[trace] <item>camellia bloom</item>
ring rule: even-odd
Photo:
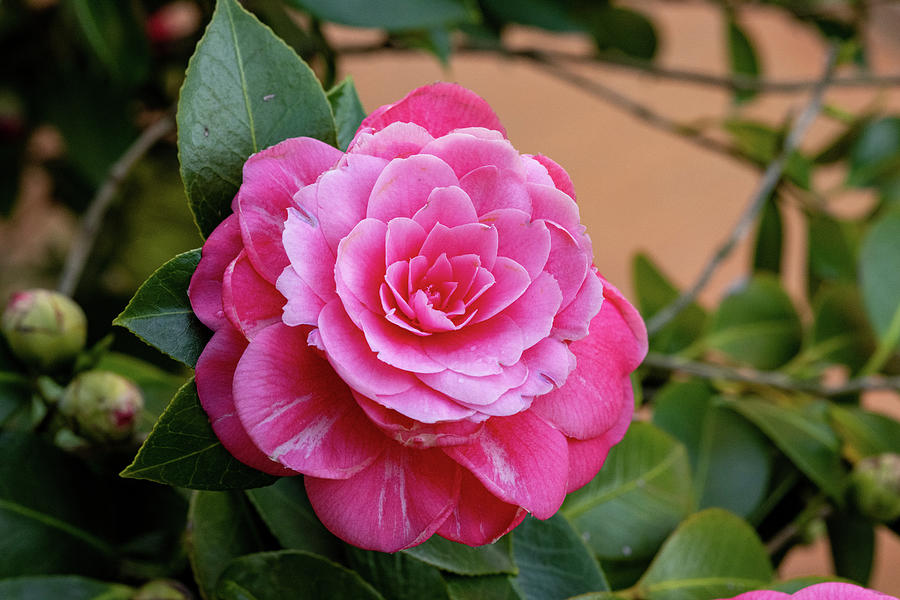
[[[391,552],[421,543],[434,534],[472,546],[491,542],[516,526],[527,512],[546,520],[558,510],[566,493],[584,485],[598,472],[611,446],[621,440],[633,414],[633,398],[629,375],[647,352],[646,330],[637,312],[592,266],[592,245],[580,222],[572,183],[562,168],[543,156],[520,155],[509,142],[495,114],[481,98],[455,84],[440,83],[415,90],[396,104],[381,107],[364,120],[346,154],[310,138],[289,139],[248,158],[231,214],[208,238],[188,292],[195,312],[215,333],[196,365],[198,396],[224,446],[241,461],[274,475],[304,474],[307,494],[319,518],[334,534],[359,547]]]
[[[895,598],[876,591],[845,583],[833,582],[826,582],[804,588],[793,594],[788,594],[783,592],[764,590],[749,592],[737,596],[730,600],[782,600],[790,598],[794,600],[890,600]]]

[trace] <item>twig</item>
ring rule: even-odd
[[[794,123],[785,140],[783,148],[777,157],[768,165],[750,202],[729,236],[717,250],[708,262],[695,283],[671,303],[655,314],[646,324],[649,335],[656,333],[678,315],[685,308],[692,303],[706,285],[717,268],[747,234],[765,202],[781,178],[787,160],[798,146],[806,132],[821,110],[824,93],[827,88],[834,70],[837,54],[837,47],[833,45],[828,49],[825,71],[806,106]]]
[[[73,294],[83,271],[105,215],[121,184],[134,166],[154,144],[174,129],[175,121],[171,114],[167,114],[144,130],[140,135],[115,163],[111,167],[106,178],[96,192],[83,216],[67,256],[57,287],[58,291],[68,295]]]
[[[890,377],[873,375],[854,378],[838,385],[825,385],[819,380],[799,380],[781,372],[769,371],[761,371],[749,368],[735,368],[704,362],[694,361],[660,353],[650,352],[644,360],[644,364],[652,367],[694,375],[707,379],[731,381],[766,386],[788,391],[808,393],[821,397],[830,397],[871,390],[887,390],[900,392],[900,377]]]

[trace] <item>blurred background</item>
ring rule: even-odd
[[[597,267],[633,298],[632,259],[642,251],[680,288],[691,284],[745,209],[792,119],[802,111],[825,67],[828,44],[838,43],[840,62],[834,77],[856,81],[827,88],[824,109],[800,144],[803,160],[790,175],[789,190],[776,199],[785,247],[778,259],[784,286],[804,317],[809,319],[807,214],[812,203],[840,220],[862,219],[882,203],[900,199],[900,126],[878,130],[888,165],[879,176],[852,178],[854,147],[868,124],[900,111],[900,3],[887,0],[851,1],[814,0],[705,2],[689,0],[638,0],[616,4],[596,28],[574,26],[563,11],[523,13],[521,6],[566,8],[579,2],[481,2],[481,21],[443,29],[386,30],[354,27],[351,18],[300,10],[324,3],[264,0],[244,3],[312,64],[327,85],[351,75],[366,111],[397,100],[417,86],[438,80],[454,80],[482,95],[498,113],[519,152],[545,154],[563,166],[574,180],[583,219],[593,240]],[[111,168],[149,125],[170,118],[187,61],[212,11],[212,2],[5,0],[0,7],[0,263],[0,299],[23,287],[57,287],[84,215],[109,177]],[[88,312],[93,341],[103,336],[141,282],[172,255],[202,245],[186,203],[178,170],[174,131],[165,129],[127,173],[114,174],[115,191],[73,293]],[[755,259],[752,234],[723,262],[699,297],[711,307],[744,276]],[[885,528],[879,528],[872,588],[900,596],[900,541]],[[828,542],[811,534],[810,545],[795,547],[779,569],[783,577],[829,572]],[[116,333],[114,347],[172,369],[177,368],[125,332]],[[900,418],[900,397],[887,391],[864,396],[867,407]],[[757,77],[777,84],[736,89],[731,83]]]

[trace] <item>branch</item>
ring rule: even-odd
[[[886,390],[900,392],[900,377],[872,376],[857,377],[838,385],[826,385],[819,380],[799,380],[780,372],[772,371],[761,371],[749,368],[736,368],[679,358],[674,356],[651,352],[646,357],[643,364],[656,368],[690,374],[707,379],[731,381],[771,387],[787,391],[808,393],[821,397],[832,397],[845,394],[873,390]]]
[[[70,248],[57,287],[58,291],[70,296],[74,293],[102,224],[103,219],[121,184],[134,166],[154,144],[174,129],[175,121],[171,114],[167,114],[144,130],[140,135],[115,163],[110,168],[106,178],[98,189],[82,218],[81,223]]]
[[[729,236],[718,249],[708,262],[695,283],[671,303],[654,315],[647,323],[648,334],[653,335],[678,315],[685,308],[692,303],[707,284],[717,268],[731,252],[746,236],[768,198],[781,178],[787,160],[798,146],[806,132],[821,110],[824,93],[828,86],[834,70],[837,54],[837,47],[833,45],[828,49],[825,71],[804,110],[796,120],[788,134],[781,152],[767,167],[755,193],[751,198],[750,202]]]

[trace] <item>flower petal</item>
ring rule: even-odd
[[[493,403],[503,394],[509,390],[520,386],[526,379],[528,375],[528,369],[524,364],[518,362],[508,367],[504,367],[499,374],[477,377],[469,376],[449,370],[431,374],[418,374],[417,377],[430,387],[452,398],[476,407]]]
[[[477,310],[472,323],[484,321],[491,318],[508,307],[514,302],[521,297],[531,284],[531,279],[524,267],[515,261],[502,256],[498,256],[491,272],[495,279],[495,283],[489,288],[475,301],[470,304],[469,310]]]
[[[432,423],[422,423],[397,412],[354,392],[354,396],[371,421],[381,429],[385,434],[405,446],[416,448],[425,448],[458,445],[469,443],[483,427],[483,422],[477,422],[467,419],[456,421]]]
[[[320,178],[316,186],[316,214],[325,239],[332,253],[336,253],[339,242],[351,231],[356,224],[366,217],[367,206],[374,187],[379,176],[389,163],[383,159],[359,154],[347,154],[337,168],[327,172]]]
[[[493,210],[509,208],[519,210],[530,215],[532,210],[531,201],[527,191],[524,186],[523,178],[520,173],[509,171],[503,171],[492,165],[486,165],[474,169],[460,178],[459,186],[469,195],[478,214],[482,215]]]
[[[319,314],[326,303],[298,276],[292,266],[287,266],[276,282],[276,289],[287,299],[281,318],[284,323],[290,326],[307,325],[316,326]]]
[[[577,199],[573,183],[567,172],[561,166],[551,159],[542,155],[533,155],[531,158],[545,167],[556,188],[570,196],[573,200]]]
[[[542,221],[532,221],[528,214],[516,209],[503,208],[491,211],[481,216],[480,222],[495,227],[498,232],[498,254],[512,259],[524,267],[528,273],[531,279],[535,279],[542,271],[548,259],[551,247],[550,233],[546,224]]]
[[[585,279],[590,270],[591,255],[579,247],[575,239],[564,229],[548,221],[551,238],[551,248],[545,267],[545,271],[553,275],[559,285],[562,295],[561,309],[565,309],[575,298]]]
[[[222,299],[225,312],[234,327],[250,339],[261,329],[281,320],[282,307],[286,301],[272,285],[258,274],[248,259],[246,252],[242,250],[225,271],[223,276]]]
[[[243,249],[243,242],[241,238],[239,220],[233,213],[218,225],[203,245],[200,262],[191,278],[188,293],[192,308],[200,321],[214,331],[228,323],[222,304],[222,280],[225,269]]]
[[[412,219],[426,231],[430,231],[438,222],[447,227],[477,222],[477,215],[471,200],[463,190],[454,186],[433,189],[428,198],[426,205],[416,212]]]
[[[525,176],[525,169],[519,154],[507,139],[491,139],[462,132],[456,131],[436,139],[422,149],[423,155],[430,154],[438,157],[452,168],[457,177],[462,177],[476,169],[488,165],[494,166],[502,172],[507,171],[519,174],[523,180]]]
[[[367,218],[357,224],[349,234],[340,242],[334,268],[334,277],[338,296],[344,299],[350,294],[369,310],[377,313],[382,310],[379,294],[379,290],[384,279],[386,269],[385,258],[385,250],[387,226],[384,222],[371,218]],[[350,310],[351,302],[344,304]]]
[[[497,256],[498,236],[496,228],[479,223],[470,223],[450,228],[440,224],[435,225],[428,234],[422,246],[420,253],[427,258],[429,263],[434,262],[442,253],[450,257],[473,254],[479,257],[481,265],[487,269],[492,269]]]
[[[432,190],[437,187],[457,186],[458,180],[452,169],[439,158],[429,155],[420,154],[405,158],[394,159],[383,169],[374,185],[366,210],[366,217],[378,219],[386,222],[395,217],[411,217],[424,206]]]
[[[418,255],[426,236],[426,231],[416,222],[408,218],[394,218],[389,221],[385,238],[385,264],[389,266],[399,261],[407,261]]]
[[[377,132],[367,131],[363,129],[358,133],[348,152],[379,157],[388,160],[395,158],[403,158],[420,153],[421,149],[434,139],[422,126],[409,122],[393,122]]]
[[[593,272],[589,272],[572,302],[556,315],[553,324],[552,335],[564,340],[578,340],[588,335],[588,326],[600,310],[603,300],[603,285],[599,277]]]
[[[554,277],[547,273],[541,273],[531,284],[525,292],[501,314],[513,320],[522,333],[523,337],[523,347],[528,349],[547,337],[551,331],[555,316],[562,300],[562,294],[559,286]]]
[[[503,366],[511,365],[518,361],[524,348],[522,332],[512,319],[501,314],[488,321],[479,323],[471,323],[460,330],[433,335],[426,338],[421,338],[421,342],[427,356],[445,367],[466,375],[482,376],[500,373]]]
[[[471,473],[463,472],[458,504],[438,530],[437,534],[447,539],[471,546],[478,546],[494,542],[517,526],[528,513],[518,506],[504,502],[492,494]]]

